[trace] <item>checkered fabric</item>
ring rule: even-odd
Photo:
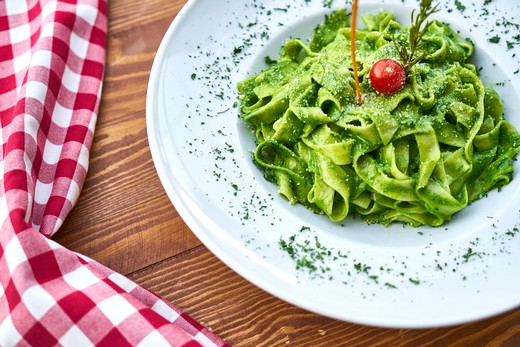
[[[87,172],[90,147],[95,126],[104,70],[108,4],[106,0],[0,0],[0,106],[2,145],[0,163],[0,346],[200,346],[226,346],[224,342],[185,314],[157,296],[98,263],[63,247],[49,239],[59,228],[77,200]]]

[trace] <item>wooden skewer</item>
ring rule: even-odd
[[[358,0],[353,0],[351,18],[351,33],[350,37],[351,45],[351,49],[352,63],[354,74],[356,93],[357,104],[360,105],[363,103],[362,99],[358,73],[357,67],[356,54],[356,27],[358,7]]]

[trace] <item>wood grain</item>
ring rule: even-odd
[[[275,298],[251,284],[236,274],[217,259],[202,245],[185,253],[129,275],[131,279],[161,295],[187,312],[234,346],[272,346],[289,344],[296,346],[452,346],[517,346],[520,341],[520,310],[479,322],[455,327],[438,329],[382,329],[341,322],[314,314],[293,306]],[[206,276],[209,271],[211,277]]]
[[[207,250],[184,223],[169,201],[155,172],[147,141],[145,115],[146,92],[150,69],[158,46],[169,25],[184,4],[184,0],[149,0],[145,1],[111,0],[106,75],[100,110],[91,155],[89,173],[78,204],[66,220],[55,240],[65,246],[95,259],[164,297],[205,325],[234,346],[504,346],[520,346],[520,309],[489,319],[465,325],[438,329],[412,330],[384,329],[353,324],[326,318],[306,311],[282,301],[259,289],[236,274]]]

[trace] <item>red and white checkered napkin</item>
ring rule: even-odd
[[[2,143],[0,161],[0,346],[50,346],[54,345],[77,346],[171,346],[225,346],[224,342],[175,307],[124,277],[85,257],[70,251],[49,239],[58,229],[78,198],[87,172],[89,152],[94,130],[104,70],[108,4],[106,0],[0,0],[0,107]]]

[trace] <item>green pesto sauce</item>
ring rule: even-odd
[[[440,226],[451,220],[452,216],[472,202],[483,197],[491,190],[508,184],[512,180],[513,160],[520,148],[520,136],[514,127],[504,119],[502,102],[498,94],[479,79],[477,67],[468,62],[474,51],[473,42],[460,36],[444,23],[433,21],[423,38],[425,42],[417,53],[425,57],[409,71],[404,88],[392,95],[382,95],[373,90],[368,79],[368,73],[375,62],[383,58],[399,59],[393,40],[407,40],[409,28],[401,26],[391,13],[385,11],[363,16],[366,29],[357,31],[356,54],[364,104],[356,105],[350,42],[349,16],[343,9],[327,15],[307,43],[297,39],[287,40],[281,48],[279,57],[269,68],[238,83],[242,118],[253,126],[258,146],[254,154],[254,161],[264,172],[267,179],[277,184],[279,193],[292,204],[299,203],[340,223],[350,215],[360,215],[365,222],[388,225],[395,222],[419,225]]]

